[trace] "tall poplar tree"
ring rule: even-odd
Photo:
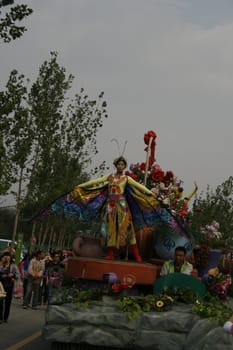
[[[73,75],[66,75],[65,67],[60,67],[57,61],[57,53],[51,52],[51,61],[45,61],[40,69],[39,75],[36,81],[32,86],[29,96],[29,101],[31,113],[33,119],[34,137],[34,146],[33,161],[30,179],[27,189],[27,193],[26,200],[41,207],[60,194],[67,191],[75,184],[81,180],[86,179],[87,175],[85,169],[97,152],[96,145],[96,138],[98,129],[103,126],[103,117],[107,117],[106,110],[106,103],[103,99],[103,93],[100,94],[97,100],[92,100],[88,98],[83,89],[72,99],[67,98],[67,93],[70,88],[73,81]]]
[[[26,82],[23,76],[14,71],[11,74],[5,90],[0,92],[0,153],[1,157],[0,174],[0,195],[6,194],[12,184],[17,183],[15,194],[16,198],[16,219],[29,220],[31,216],[59,195],[66,192],[76,184],[88,178],[86,169],[97,152],[96,143],[97,131],[103,126],[103,119],[107,117],[106,108],[106,103],[103,98],[103,92],[101,92],[96,100],[91,100],[82,88],[72,99],[68,96],[74,77],[67,74],[65,68],[60,66],[57,60],[58,53],[52,52],[49,60],[44,62],[40,68],[38,77],[28,90],[29,82]],[[59,228],[62,224],[55,220],[55,224]],[[99,167],[105,167],[103,162]],[[67,224],[73,226],[72,221]],[[16,223],[14,230],[18,227]]]
[[[10,75],[7,83],[5,91],[0,92],[0,130],[1,150],[0,195],[6,194],[9,189],[14,183],[19,182],[20,173],[26,172],[26,164],[30,156],[32,140],[31,125],[31,120],[27,105],[27,90],[24,77],[23,75],[19,75],[17,71],[13,70]]]

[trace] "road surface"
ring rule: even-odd
[[[4,323],[0,324],[0,350],[33,350],[50,350],[50,342],[44,340],[41,335],[41,331],[44,324],[44,321],[46,306],[44,305],[38,307],[38,310],[32,310],[31,308],[25,309],[22,308],[22,299],[13,299],[9,318],[8,323]]]

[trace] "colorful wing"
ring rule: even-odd
[[[141,228],[146,225],[151,226],[155,226],[159,225],[163,221],[168,221],[171,217],[169,213],[161,208],[158,201],[152,196],[145,194],[141,192],[137,189],[130,185],[126,185],[126,196],[128,204],[130,208],[135,228],[137,229]]]
[[[146,225],[157,227],[165,223],[169,227],[176,232],[182,236],[189,238],[191,237],[189,233],[176,217],[166,208],[161,206],[160,202],[153,197],[148,195],[141,192],[137,189],[130,185],[126,185],[126,196],[128,204],[130,208],[136,230]]]
[[[53,214],[66,217],[76,218],[81,221],[85,221],[97,219],[98,220],[100,218],[101,212],[106,200],[107,194],[106,186],[100,187],[93,189],[89,190],[81,188],[77,185],[73,190],[53,201],[48,207],[44,209],[35,216],[30,222],[35,222],[44,217],[48,215]]]

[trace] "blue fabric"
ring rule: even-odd
[[[144,207],[137,202],[133,196],[134,191],[132,187],[127,185],[125,193],[129,207],[130,207],[131,213],[133,219],[134,225],[136,229],[141,228],[146,225],[151,226],[156,226],[160,225],[162,221],[167,221],[170,219],[170,215],[164,216],[166,215],[161,215],[161,209],[160,207],[154,208],[152,207],[148,208]]]
[[[90,198],[85,198],[85,200],[76,199],[70,201],[70,198],[67,194],[58,199],[49,206],[52,212],[58,215],[63,215],[66,217],[77,217],[80,221],[99,220],[101,216],[101,212],[107,197],[107,190],[105,189],[95,196]]]

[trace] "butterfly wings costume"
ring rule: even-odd
[[[113,246],[119,248],[128,244],[132,245],[136,243],[135,234],[135,229],[139,229],[146,225],[152,226],[157,225],[162,221],[168,221],[171,217],[167,211],[160,208],[159,203],[152,195],[152,191],[137,182],[130,177],[126,175],[109,174],[76,186],[73,190],[59,198],[49,205],[50,206],[38,214],[32,221],[36,221],[42,217],[47,215],[53,213],[67,217],[75,217],[82,221],[95,221],[101,224],[100,231],[107,247]]]

